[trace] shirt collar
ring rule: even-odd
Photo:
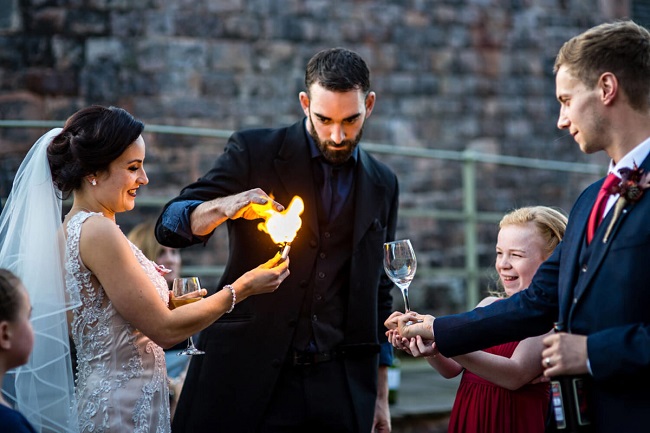
[[[629,152],[615,165],[612,159],[610,161],[608,173],[615,173],[619,178],[620,176],[619,170],[623,168],[628,168],[632,169],[635,165],[640,166],[646,158],[650,152],[650,137],[649,137]]]

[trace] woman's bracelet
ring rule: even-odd
[[[229,289],[232,295],[232,303],[230,309],[226,311],[226,315],[228,313],[230,313],[234,310],[236,302],[236,294],[235,290],[233,286],[229,284],[226,285],[222,288],[225,289]]]

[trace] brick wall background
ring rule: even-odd
[[[119,105],[147,123],[229,129],[291,124],[302,116],[297,96],[302,89],[304,67],[311,56],[320,49],[339,45],[358,51],[370,65],[372,85],[378,96],[376,108],[365,131],[364,140],[399,146],[489,153],[566,161],[605,164],[604,156],[583,156],[571,138],[554,127],[558,113],[552,70],[555,54],[564,41],[597,23],[630,15],[630,1],[582,0],[221,0],[0,0],[0,119],[62,120],[79,108],[91,104]],[[532,204],[559,206],[568,211],[580,190],[598,177],[483,164],[479,166],[479,210],[502,213],[515,207]],[[149,183],[141,197],[173,197],[183,186],[205,172],[223,148],[224,140],[146,133]],[[460,188],[461,165],[455,162],[381,156],[400,176],[403,208],[461,209],[463,197]],[[433,266],[463,266],[463,227],[457,222],[443,222],[424,217],[400,220],[399,236],[413,238],[421,262]],[[463,308],[464,284],[462,277],[416,281],[412,290],[414,307],[447,313]],[[31,144],[44,131],[0,128],[0,196],[7,196],[15,170]],[[225,263],[226,230],[220,230],[206,248],[194,247],[183,252],[186,263],[201,264]],[[497,225],[490,223],[480,230],[481,265],[491,266]],[[158,208],[137,208],[117,219],[125,231],[146,216],[158,216]],[[396,298],[396,308],[402,308],[401,298]]]

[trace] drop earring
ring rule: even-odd
[[[92,186],[96,186],[97,184],[97,183],[96,179],[93,178],[90,183],[91,183]]]

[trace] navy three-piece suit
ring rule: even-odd
[[[602,239],[614,213],[608,212],[589,245],[585,243],[587,221],[603,179],[587,188],[577,200],[570,214],[565,236],[553,254],[538,270],[529,288],[503,301],[462,314],[437,318],[433,324],[436,343],[442,355],[453,356],[506,342],[547,333],[557,321],[565,331],[588,336],[588,357],[593,375],[591,401],[595,432],[650,432],[650,298],[650,189],[635,204],[628,203],[617,220],[606,243]],[[641,166],[646,172],[650,171],[650,157]]]

